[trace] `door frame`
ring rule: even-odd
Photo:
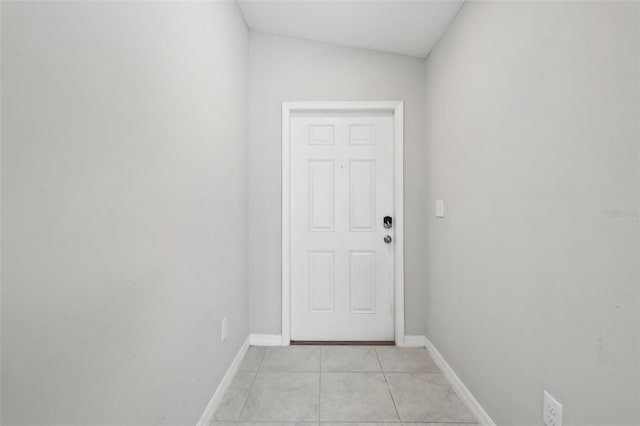
[[[403,101],[365,101],[363,102],[282,102],[282,109],[282,285],[281,289],[282,299],[281,311],[282,315],[282,346],[289,346],[291,339],[291,200],[290,180],[291,176],[290,163],[291,159],[290,146],[290,121],[292,112],[311,112],[315,111],[324,113],[337,112],[391,112],[394,120],[393,161],[394,173],[394,241],[395,239],[393,264],[394,290],[394,337],[396,345],[403,346],[405,333],[404,322],[404,277],[403,190]]]

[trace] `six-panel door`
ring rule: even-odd
[[[393,259],[394,242],[384,243],[385,235],[393,236],[393,229],[384,229],[383,216],[393,216],[393,116],[389,113],[360,115],[356,114],[299,113],[291,116],[291,340],[394,340]]]

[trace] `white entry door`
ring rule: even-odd
[[[291,144],[290,148],[291,174],[291,340],[387,341],[394,340],[394,284],[393,280],[394,254],[394,227],[384,228],[383,221],[386,215],[394,220],[393,165],[394,121],[392,113],[306,113],[292,114],[290,124]]]

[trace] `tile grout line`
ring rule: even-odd
[[[320,422],[321,418],[321,404],[322,374],[322,347],[320,347],[319,350],[319,377],[318,398],[318,422]]]
[[[387,422],[380,422],[369,420],[365,421],[359,420],[341,420],[337,421],[331,420],[324,420],[320,422],[320,424],[327,423],[335,424],[336,423],[351,423],[360,425],[365,424],[375,426],[382,424],[405,425],[439,425],[443,424],[468,425],[479,426],[478,423],[472,422],[456,422],[444,421],[432,422],[408,421],[404,422],[400,421],[394,422],[389,421]],[[302,423],[315,424],[319,422],[312,420],[285,420],[287,421],[273,420],[223,420],[219,421],[214,421],[212,425],[215,426],[215,424],[220,422],[225,423],[241,424],[250,423],[252,424],[257,423],[271,424],[275,423],[287,425],[296,425]]]
[[[325,421],[320,421],[319,424],[326,424],[328,423],[333,424],[337,423],[344,424],[359,424],[357,425],[365,424],[375,426],[382,424],[386,424],[403,425],[407,424],[420,425],[437,425],[444,424],[467,425],[479,426],[478,422],[440,421],[436,422],[412,421],[389,421],[385,422],[350,420],[344,420],[336,421],[329,420]],[[213,426],[215,426],[215,423],[222,422],[226,424],[230,423],[235,424],[246,424],[244,423],[258,424],[263,423],[272,425],[275,423],[287,425],[308,424],[315,424],[319,422],[312,420],[291,421],[255,420],[246,421],[242,420],[224,420],[222,421],[214,421]]]
[[[266,350],[264,350],[258,366],[253,379],[250,386],[249,387],[247,392],[247,396],[243,404],[238,417],[238,421],[242,420],[241,419],[247,404],[251,391],[252,390],[256,380],[257,380],[257,376],[260,371],[263,362],[266,355]]]
[[[266,357],[267,349],[269,348],[265,348],[262,352],[262,356],[259,363],[257,371],[259,372],[261,370],[263,362],[264,362],[264,358]]]
[[[379,355],[376,348],[374,348],[374,351],[376,355],[376,357],[380,365],[387,389],[392,400],[396,414],[397,417],[399,422],[402,422],[396,403],[390,388],[389,385],[384,369],[381,362],[379,358]]]
[[[376,348],[372,348],[374,352],[375,356],[376,354],[376,359],[380,368],[380,372],[384,372],[384,369],[380,360],[379,357],[378,353]]]
[[[323,371],[324,366],[322,362],[323,354],[325,348],[317,348],[318,362],[318,386],[317,390],[318,394],[318,409],[317,420],[302,420],[293,422],[288,425],[284,424],[283,426],[294,426],[294,423],[300,423],[306,426],[312,426],[311,423],[316,423],[316,426],[323,426],[330,420],[322,420],[321,410],[322,378],[323,373],[340,373],[363,374],[381,372],[385,381],[387,388],[388,394],[391,398],[396,415],[397,420],[387,421],[393,423],[397,426],[412,426],[412,423],[418,426],[416,423],[424,423],[412,421],[402,422],[398,407],[388,381],[387,373],[407,375],[444,376],[440,370],[432,371],[407,371],[403,368],[390,369],[399,371],[387,371],[383,368],[378,348],[373,348],[375,359],[378,363],[379,371],[365,371],[361,370],[357,371],[349,370]],[[241,409],[235,420],[228,420],[234,426],[241,426],[241,422],[246,421],[250,421],[254,423],[268,423],[268,420],[243,420],[244,413],[250,413],[249,408],[248,401],[257,380],[257,375],[261,373],[269,373],[269,371],[263,370],[266,356],[273,348],[264,348],[260,353],[259,361],[256,364],[256,369],[253,377],[247,389],[247,395],[242,404]],[[444,425],[456,423],[467,426],[479,426],[477,422],[445,420],[440,422]],[[287,371],[286,369],[281,371],[275,370],[270,373],[282,374],[295,373],[311,373],[315,370],[295,370]],[[341,420],[348,426],[351,424],[364,422],[358,421]],[[371,424],[366,426],[380,426],[374,422],[366,421]],[[210,426],[216,426],[215,423],[219,421],[214,419],[214,423]],[[445,382],[450,385],[449,381],[445,377]],[[411,369],[411,366],[405,368]]]

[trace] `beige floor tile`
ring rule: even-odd
[[[288,347],[279,347],[267,348],[264,355],[260,371],[283,372],[315,372],[320,371],[320,346],[290,346]]]
[[[235,420],[239,419],[243,407],[256,374],[255,372],[238,372],[231,383],[222,401],[216,411],[214,418],[218,420]]]
[[[372,372],[381,371],[381,367],[374,348],[362,346],[329,346],[321,348],[321,367],[322,371],[331,372],[363,372],[370,371]]]
[[[408,373],[385,373],[387,381],[401,420],[405,422],[411,421],[420,422],[475,422],[476,420],[446,380],[442,374]]]
[[[320,421],[360,421],[391,422],[399,420],[383,374],[363,372],[364,373],[321,373],[320,409]]]
[[[385,372],[416,372],[433,373],[440,372],[437,366],[429,355],[427,350],[423,348],[410,348],[388,347],[386,348],[377,348],[376,351],[382,367]]]
[[[289,372],[259,372],[250,391],[243,411],[241,415],[241,420],[270,421],[317,421],[319,413],[319,373]]]
[[[262,362],[265,353],[266,347],[259,347],[251,346],[248,350],[240,366],[239,371],[258,371]]]

